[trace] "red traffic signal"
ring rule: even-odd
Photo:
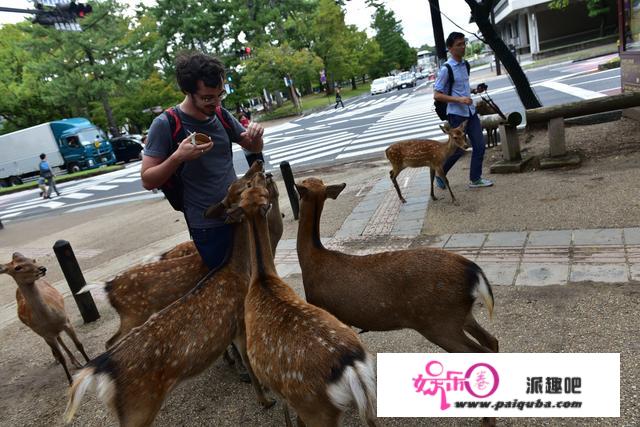
[[[248,57],[251,53],[251,48],[249,47],[245,47],[245,52]]]

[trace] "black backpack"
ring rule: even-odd
[[[183,211],[184,207],[184,190],[181,176],[181,172],[184,165],[182,163],[174,173],[160,188],[171,205],[177,211]],[[168,109],[163,112],[168,120],[172,134],[172,143],[170,149],[170,154],[176,151],[179,145],[187,136],[186,132],[182,124],[178,113],[175,106]],[[230,124],[230,113],[225,109],[218,106],[216,109],[216,115],[221,122],[229,138],[229,150],[232,151],[231,142],[236,139],[233,134],[232,128]]]
[[[440,101],[434,101],[435,110],[439,118],[444,121],[448,120],[447,113],[447,107],[448,103]],[[448,71],[448,80],[449,84],[448,95],[451,96],[453,83],[454,83],[454,75],[451,66],[447,63],[444,64]],[[467,69],[468,75],[470,74],[470,64],[465,60],[464,62]]]

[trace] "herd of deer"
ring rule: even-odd
[[[448,352],[498,352],[498,340],[477,323],[471,309],[478,298],[492,315],[494,303],[491,287],[481,268],[471,260],[444,250],[424,247],[357,256],[326,249],[320,240],[320,220],[326,198],[336,199],[346,185],[326,185],[319,179],[309,178],[295,186],[301,199],[297,245],[306,301],[278,276],[273,259],[283,229],[276,184],[271,176],[263,173],[262,162],[255,162],[247,173],[232,184],[224,200],[206,210],[206,217],[221,218],[234,227],[232,252],[222,267],[208,272],[192,242],[184,242],[151,262],[132,267],[102,286],[121,320],[118,332],[106,342],[107,351],[90,361],[68,320],[61,294],[43,279],[47,269],[16,252],[11,262],[0,266],[0,273],[10,274],[17,283],[18,318],[44,339],[63,368],[71,385],[65,420],[70,423],[86,391],[94,385],[100,398],[112,409],[122,426],[151,426],[169,392],[184,380],[203,372],[234,343],[244,363],[259,403],[266,409],[275,403],[265,395],[268,388],[283,401],[286,426],[291,426],[288,404],[296,411],[299,425],[336,426],[348,407],[355,407],[368,426],[377,425],[375,414],[375,362],[351,327],[369,331],[414,330]],[[392,165],[391,179],[402,201],[396,178],[405,167],[431,166],[431,198],[435,173],[450,187],[441,169],[443,160],[457,148],[465,146],[464,123],[457,129],[442,128],[450,137],[446,144],[416,139],[391,145],[386,153]],[[76,367],[81,366],[59,336],[65,330],[87,362],[72,380],[61,347]],[[485,418],[482,425],[495,425],[495,418]]]

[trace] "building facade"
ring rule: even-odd
[[[617,0],[606,0],[609,10],[607,14],[596,17],[589,17],[586,2],[582,0],[571,0],[567,8],[560,10],[549,9],[549,0],[499,0],[493,10],[496,29],[506,44],[515,46],[518,53],[531,53],[534,59],[554,54],[583,49],[591,46],[615,42],[618,38],[617,29]]]

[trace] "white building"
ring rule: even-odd
[[[617,41],[616,24],[616,17],[617,5],[616,0],[606,0],[609,6],[609,12],[606,16],[589,17],[585,0],[571,0],[567,9],[557,10],[548,9],[549,0],[499,0],[494,7],[495,23],[496,29],[506,44],[511,44],[515,46],[519,53],[531,53],[534,57],[541,57],[550,54],[582,49],[596,45],[609,43]]]

